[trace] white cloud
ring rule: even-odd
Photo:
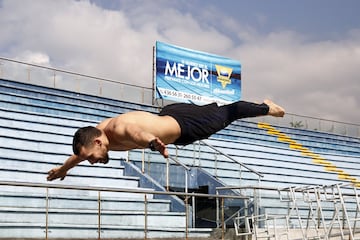
[[[360,101],[359,95],[360,87],[358,80],[360,73],[357,66],[360,66],[360,55],[358,50],[360,46],[360,41],[350,35],[343,40],[322,42],[308,42],[300,36],[295,33],[275,33],[248,41],[237,49],[236,55],[243,60],[244,73],[243,78],[245,97],[252,99],[262,96],[270,96],[280,102],[293,113],[322,117],[330,117],[337,120],[359,122],[359,116],[354,110]]]

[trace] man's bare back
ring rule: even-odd
[[[157,137],[165,144],[168,144],[173,142],[180,136],[181,132],[180,126],[175,119],[169,116],[159,116],[151,113],[138,111],[134,111],[119,115],[117,117],[106,119],[97,126],[98,129],[103,130],[109,141],[109,150],[128,150],[138,148],[146,148],[151,140]]]

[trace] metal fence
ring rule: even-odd
[[[45,240],[49,239],[49,218],[51,214],[51,209],[57,207],[50,203],[52,196],[49,190],[57,189],[66,190],[89,191],[97,193],[97,225],[98,239],[102,239],[102,201],[103,203],[102,195],[105,193],[131,193],[142,194],[144,197],[144,222],[143,230],[144,232],[144,239],[148,238],[147,234],[150,230],[148,226],[148,211],[147,207],[149,195],[163,195],[180,196],[185,199],[185,213],[186,217],[184,231],[185,239],[188,239],[189,235],[189,227],[192,227],[189,221],[191,214],[190,207],[188,201],[191,198],[199,197],[214,198],[219,199],[220,203],[218,211],[222,217],[222,221],[224,221],[224,199],[247,199],[246,197],[237,195],[237,196],[232,195],[210,194],[195,193],[160,191],[156,191],[147,189],[135,188],[125,188],[103,187],[82,186],[36,183],[11,181],[0,181],[0,186],[5,186],[12,187],[15,192],[17,187],[20,187],[34,189],[43,189],[44,193],[45,203],[43,211],[45,216],[44,216],[42,225],[44,226]],[[222,239],[224,239],[225,229],[223,226],[222,231]],[[20,216],[17,221],[22,221]],[[1,221],[6,223],[6,218]]]

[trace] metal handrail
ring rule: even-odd
[[[185,192],[188,193],[188,179],[190,168],[188,167],[184,164],[176,159],[169,156],[168,158],[173,161],[177,163],[178,165],[182,166],[185,170]],[[169,182],[169,169],[167,166],[167,182]]]
[[[213,150],[229,159],[230,160],[234,162],[239,164],[241,166],[245,168],[251,172],[259,176],[260,177],[264,177],[264,175],[253,169],[240,162],[234,158],[227,154],[221,151],[215,147],[209,144],[202,140],[200,140],[200,142]]]
[[[197,197],[222,198],[241,199],[249,199],[243,196],[223,195],[210,194],[198,193],[173,192],[167,192],[151,190],[135,188],[130,188],[108,187],[97,187],[87,186],[67,185],[63,184],[43,183],[26,182],[16,181],[0,181],[0,186],[10,186],[23,187],[46,188],[54,189],[75,190],[97,191],[104,192],[113,192],[134,193],[145,194],[168,195],[185,196],[192,197],[192,196]]]
[[[170,156],[168,158],[176,163],[181,166],[188,171],[190,170],[190,168],[181,162],[174,158]]]
[[[197,197],[218,198],[225,199],[223,198],[240,199],[246,199],[246,197],[240,196],[224,195],[220,195],[197,193],[171,192],[165,192],[159,191],[134,188],[103,187],[81,186],[70,185],[43,183],[26,182],[16,181],[0,181],[0,186],[24,187],[37,188],[41,188],[46,189],[45,224],[45,239],[48,240],[49,226],[49,189],[75,190],[96,191],[98,192],[98,227],[98,239],[101,239],[101,213],[102,215],[101,206],[101,192],[110,192],[135,193],[144,194],[144,235],[144,239],[147,239],[148,224],[147,223],[148,212],[147,207],[147,194],[170,195],[181,196],[185,196],[185,200],[186,208],[185,213],[186,217],[185,232],[186,239],[188,239],[188,235],[189,231],[188,226],[189,213],[188,200],[187,202],[188,197]],[[221,233],[224,235],[224,232]]]
[[[151,90],[153,88],[146,87],[142,87],[137,85],[121,82],[110,79],[100,77],[92,76],[89,75],[76,72],[62,69],[44,66],[38,65],[39,64],[28,63],[21,61],[3,57],[0,57],[0,60],[8,61],[11,62],[25,65],[35,67],[53,71],[55,71],[68,74],[94,79],[99,80],[106,82],[114,83],[128,86],[135,87],[143,88]]]

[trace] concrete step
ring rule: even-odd
[[[66,224],[53,224],[48,226],[47,236],[51,239],[82,239],[93,240],[101,238],[102,239],[112,239],[121,240],[126,239],[139,240],[145,238],[145,227],[143,226],[138,227],[117,225],[106,225],[101,224],[100,235],[98,231],[99,227],[97,224],[92,224],[85,227],[81,225],[74,224],[70,225]],[[0,224],[0,240],[6,240],[23,239],[36,240],[45,239],[46,235],[46,226],[38,224]],[[154,240],[157,239],[165,240],[184,239],[186,238],[186,229],[184,228],[146,227],[146,237]],[[188,228],[188,240],[198,240],[203,239],[210,240],[214,240],[219,238],[212,238],[211,235],[213,230],[208,228],[200,229]],[[29,236],[33,236],[30,239]]]

